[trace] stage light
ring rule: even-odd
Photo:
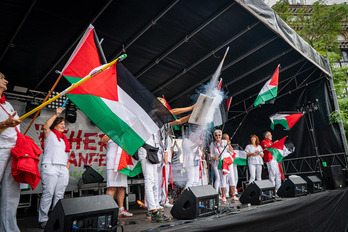
[[[75,105],[69,101],[68,102],[66,105],[65,114],[65,118],[67,122],[71,123],[75,123],[77,118],[77,109]]]

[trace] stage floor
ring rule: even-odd
[[[182,220],[172,219],[172,221],[167,223],[152,223],[150,219],[146,219],[145,215],[146,211],[136,205],[130,206],[130,211],[135,215],[132,217],[119,219],[119,224],[123,226],[125,232],[148,231],[233,231],[267,231],[283,231],[348,231],[348,189],[343,189],[339,190],[331,190],[300,197],[292,198],[283,198],[279,201],[262,205],[253,205],[249,206],[245,205],[241,205],[239,201],[235,202],[229,198],[227,204],[219,206],[220,213],[211,216],[203,217],[192,220]],[[24,212],[21,208],[18,212],[18,224],[22,232],[42,232],[43,229],[38,228],[37,217],[37,213],[33,212]],[[165,209],[165,214],[170,216],[170,209]],[[119,227],[118,231],[122,231]]]

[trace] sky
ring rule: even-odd
[[[338,4],[346,2],[348,3],[348,0],[326,0],[326,2],[328,5],[335,4],[335,3]],[[277,2],[280,0],[264,0],[264,1],[267,5],[272,6]],[[303,0],[305,4],[311,4],[315,2],[317,0]],[[295,0],[293,1],[300,2],[301,2],[301,0]],[[293,0],[289,0],[290,2],[291,4]]]

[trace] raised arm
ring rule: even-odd
[[[64,109],[59,107],[59,108],[56,109],[56,113],[49,118],[45,123],[43,127],[44,137],[45,138],[47,138],[50,132],[50,127],[53,123],[55,119],[60,115],[58,114],[61,114]]]

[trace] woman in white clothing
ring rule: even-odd
[[[264,155],[262,151],[262,147],[260,146],[260,142],[258,137],[254,134],[250,136],[249,144],[246,146],[245,151],[247,154],[248,160],[249,174],[250,172],[249,184],[256,180],[261,180],[262,167],[263,163],[263,159],[262,159]]]
[[[192,131],[188,138],[185,138],[183,141],[183,166],[184,167],[187,174],[187,181],[185,187],[186,188],[199,185],[199,162],[202,155],[202,148],[200,143],[199,142],[199,138],[197,138],[195,133],[193,132]]]
[[[215,180],[214,187],[217,192],[221,186],[221,190],[222,200],[226,202],[226,197],[225,190],[227,182],[226,175],[223,175],[223,171],[222,170],[218,170],[218,166],[219,162],[220,159],[230,157],[230,146],[228,146],[227,141],[223,140],[222,139],[222,131],[220,130],[215,130],[214,133],[214,137],[215,141],[212,142],[210,146],[210,153],[212,161],[212,165],[214,170],[215,176]]]
[[[45,122],[43,129],[44,143],[44,153],[42,161],[41,175],[42,185],[42,195],[40,200],[39,217],[40,228],[44,228],[48,219],[48,212],[52,202],[52,209],[60,199],[64,198],[64,193],[69,181],[69,172],[70,162],[68,161],[70,148],[67,138],[63,133],[65,129],[65,119],[62,117],[58,117],[62,112],[64,108],[57,108],[55,114]]]
[[[5,130],[0,133],[0,231],[5,231],[18,232],[20,231],[17,225],[16,213],[20,197],[20,190],[19,183],[15,181],[11,173],[12,160],[11,149],[15,147],[17,140],[17,129],[19,132],[21,122],[18,118],[17,114],[10,103],[6,101],[3,92],[7,90],[7,86],[8,82],[0,71],[0,106],[1,104],[0,113],[0,129]]]

